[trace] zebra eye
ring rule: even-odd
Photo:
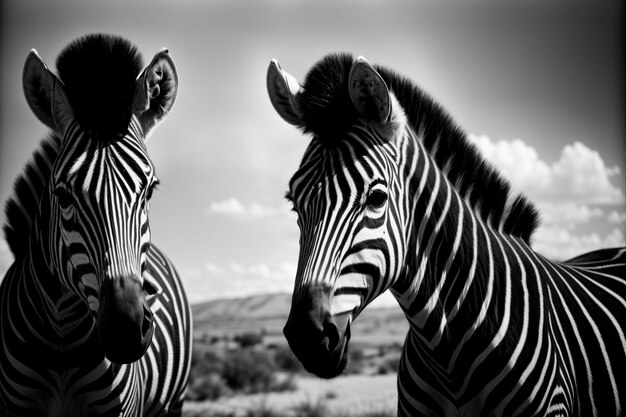
[[[377,209],[382,207],[387,201],[387,193],[380,189],[374,189],[369,195],[366,202],[367,206],[373,209]]]
[[[71,207],[73,202],[73,199],[71,194],[66,188],[62,187],[57,187],[54,192],[54,194],[56,197],[61,208],[62,209],[67,209]]]

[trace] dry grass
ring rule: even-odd
[[[309,377],[302,377],[297,379],[298,390],[292,392],[240,395],[211,402],[193,403],[188,401],[185,405],[185,417],[211,416],[216,417],[314,417],[318,416],[331,417],[390,417],[396,415],[397,397],[395,375],[352,375],[340,377],[330,381]]]

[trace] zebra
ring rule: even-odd
[[[49,70],[34,48],[27,56],[23,73],[23,85],[27,102],[38,119],[51,129],[15,183],[14,194],[6,204],[5,238],[15,258],[0,285],[0,416],[180,416],[190,370],[192,317],[182,283],[170,260],[150,242],[149,201],[159,182],[146,148],[146,136],[168,114],[175,100],[178,82],[176,69],[167,49],[160,50],[143,70],[142,55],[128,40],[114,35],[96,33],[77,38],[64,48],[56,60],[59,77]]]
[[[409,323],[397,374],[398,416],[622,416],[626,401],[626,248],[603,249],[563,262],[551,261],[531,249],[531,239],[540,216],[527,197],[512,191],[510,185],[486,160],[442,106],[410,80],[385,67],[369,63],[365,58],[340,53],[325,56],[309,70],[302,85],[273,59],[267,71],[267,89],[272,106],[285,121],[312,137],[298,168],[290,180],[286,197],[297,214],[300,233],[300,249],[291,306],[284,333],[290,347],[308,371],[326,379],[340,375],[346,367],[351,323],[373,299],[389,288]]]

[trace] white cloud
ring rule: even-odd
[[[623,224],[626,223],[626,212],[619,212],[614,210],[612,211],[611,211],[607,217],[608,222],[611,223]]]
[[[193,288],[193,291],[188,291],[188,296],[191,302],[199,302],[211,299],[242,297],[261,294],[274,293],[292,293],[296,271],[296,266],[290,263],[272,264],[260,263],[247,265],[236,263],[232,263],[224,266],[214,262],[207,262],[202,269],[194,268],[182,271],[181,275],[185,281],[188,288]]]
[[[476,144],[483,154],[514,186],[536,201],[562,201],[592,204],[615,204],[624,202],[624,192],[611,183],[611,178],[620,173],[619,166],[607,167],[598,152],[579,142],[567,145],[562,149],[558,160],[551,163],[542,160],[536,150],[519,139],[508,141],[493,141],[487,136],[469,135],[470,139]]]
[[[559,226],[571,229],[582,224],[586,224],[595,219],[601,219],[604,215],[604,210],[600,207],[570,202],[542,202],[537,205],[541,216],[542,224],[550,226]]]
[[[626,245],[623,232],[617,228],[603,236],[597,233],[583,234],[575,234],[570,230],[559,227],[545,227],[539,229],[535,235],[533,247],[539,253],[551,259],[558,260],[566,260],[587,252],[604,248],[617,247]]]
[[[214,214],[225,215],[259,218],[267,217],[277,215],[281,215],[288,212],[287,207],[282,207],[279,209],[262,205],[256,202],[253,202],[248,205],[242,204],[238,199],[231,197],[229,199],[217,202],[212,202],[205,212],[210,215],[216,215]]]
[[[620,173],[619,166],[607,167],[598,152],[579,142],[566,145],[561,151],[557,161],[548,162],[541,159],[536,149],[519,139],[508,141],[494,141],[486,136],[470,135],[470,139],[476,144],[483,154],[510,182],[513,187],[531,198],[536,204],[541,216],[541,224],[534,237],[533,248],[543,255],[556,260],[564,260],[586,252],[612,246],[625,246],[623,225],[626,221],[626,212],[613,210],[609,214],[607,205],[624,204],[624,191],[612,184],[611,179]],[[601,230],[612,230],[606,234],[577,232],[584,224],[589,231],[596,226]],[[610,229],[609,224],[619,225],[619,228]]]
[[[493,141],[488,137],[484,135],[479,136],[475,135],[469,135],[469,137],[477,146],[485,158],[491,162],[512,184],[520,190],[529,191],[534,188],[544,188],[548,186],[550,181],[550,168],[547,163],[541,160],[537,152],[534,148],[527,145],[519,139],[515,139],[511,141]]]

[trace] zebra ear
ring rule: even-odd
[[[38,119],[47,126],[62,136],[69,122],[73,117],[73,113],[65,92],[65,88],[62,82],[50,71],[34,49],[32,49],[27,57],[23,72],[23,87],[26,99],[31,109]]]
[[[277,113],[288,123],[293,125],[300,126],[303,124],[301,114],[297,106],[297,95],[302,91],[302,87],[296,79],[288,73],[282,70],[277,60],[273,58],[268,67],[266,80],[267,88],[270,100]]]
[[[174,104],[177,93],[178,85],[178,80],[177,71],[173,61],[167,49],[163,48],[158,52],[150,63],[137,78],[133,106],[133,112],[138,118],[142,126],[146,136],[154,126],[164,118],[169,112]]]
[[[353,104],[360,115],[368,119],[383,123],[388,120],[391,112],[391,101],[389,91],[385,82],[381,76],[371,64],[364,57],[360,56],[353,63],[349,75],[349,94]]]

